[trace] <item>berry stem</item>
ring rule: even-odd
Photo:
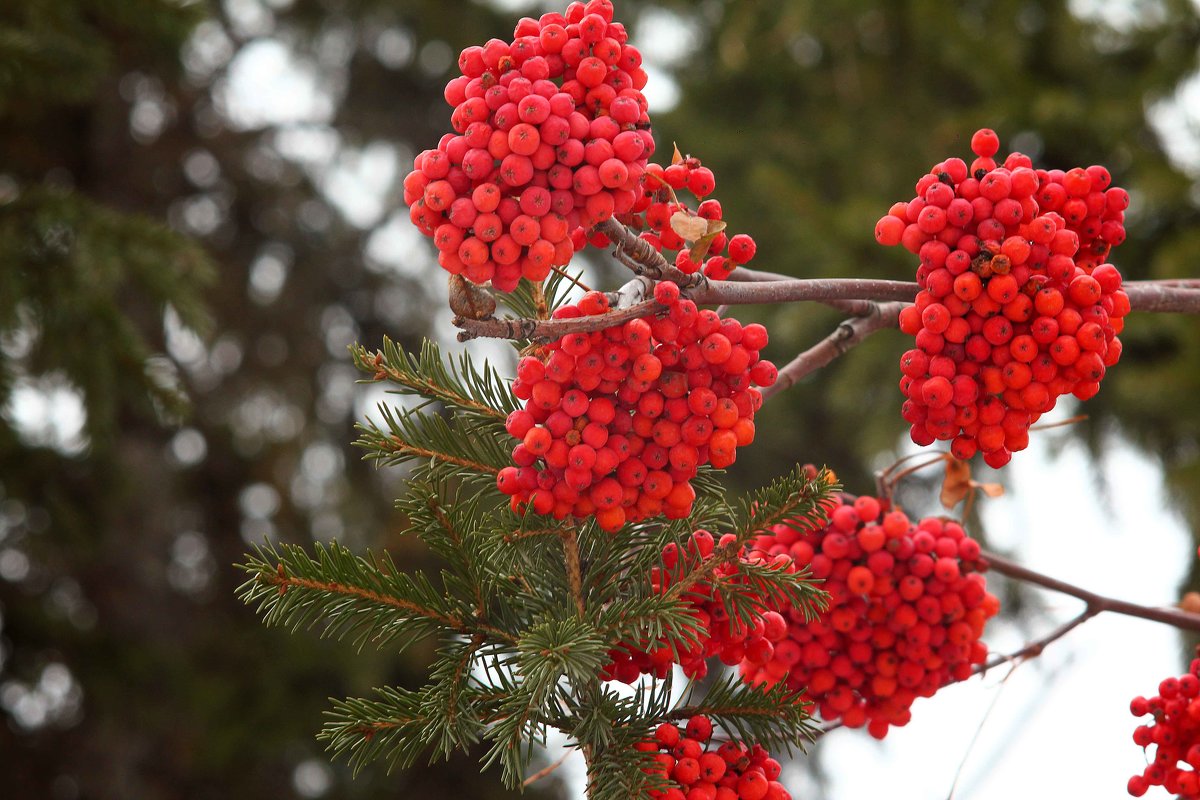
[[[623,224],[611,218],[596,225],[594,230],[606,236],[615,248],[614,256],[637,275],[675,282],[681,289],[704,284],[707,280],[701,272],[687,274],[668,262],[665,257]]]
[[[1200,632],[1200,615],[1173,608],[1146,606],[1097,594],[1055,578],[1043,574],[993,553],[985,552],[980,555],[990,569],[1014,579],[1024,581],[1083,600],[1094,614],[1109,611],[1167,624],[1180,629]]]

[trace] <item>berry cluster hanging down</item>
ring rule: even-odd
[[[904,726],[911,718],[910,707],[917,697],[930,697],[945,684],[966,679],[987,658],[987,646],[980,640],[986,621],[998,611],[999,601],[986,590],[979,545],[956,523],[929,517],[914,525],[905,514],[870,496],[843,497],[820,529],[781,525],[751,545],[765,558],[792,557],[797,567],[808,567],[829,594],[829,608],[811,621],[800,610],[785,610],[788,637],[775,644],[772,659],[764,664],[748,659],[740,665],[744,680],[771,685],[781,681],[811,697],[825,721],[840,719],[849,727],[867,726],[872,736],[883,739],[890,726]]]
[[[514,466],[499,471],[497,484],[519,510],[529,504],[536,513],[583,518],[594,515],[602,529],[616,532],[626,523],[663,513],[674,519],[688,516],[696,494],[690,482],[703,463],[724,469],[736,460],[736,450],[754,440],[754,415],[763,402],[758,388],[773,384],[778,372],[771,362],[760,359],[760,350],[768,343],[765,327],[720,317],[682,297],[675,283],[657,283],[654,297],[667,310],[664,316],[639,318],[597,332],[569,334],[519,362],[513,392],[526,406],[510,415],[505,426],[519,442],[512,451]],[[575,305],[562,306],[553,313],[558,320],[603,314],[610,310],[604,294],[590,291]]]
[[[1104,262],[1113,246],[1124,240],[1123,218],[1130,197],[1123,189],[1112,187],[1109,172],[1100,165],[1066,171],[1033,169],[1030,158],[1015,152],[997,166],[998,137],[987,129],[976,132],[971,143],[977,157],[969,168],[961,158],[946,159],[918,181],[914,200],[898,203],[876,224],[875,237],[882,245],[901,245],[919,257],[917,303],[900,314],[900,329],[916,337],[915,346],[901,357],[901,388],[907,398],[902,412],[917,445],[951,440],[954,456],[965,460],[982,450],[986,464],[1000,468],[1028,444],[1028,428],[1064,394],[1087,400],[1096,393],[1107,369],[1118,362],[1121,352],[1119,334],[1130,305],[1116,267]]]
[[[684,730],[671,723],[664,723],[656,731],[653,739],[638,745],[640,751],[654,753],[661,774],[677,785],[663,791],[653,790],[649,796],[663,800],[790,800],[791,796],[778,781],[782,766],[757,744],[750,748],[735,742],[718,743],[711,739],[714,725],[706,716],[695,716],[688,721]]]
[[[707,675],[709,659],[717,655],[725,665],[734,666],[745,660],[764,665],[772,658],[775,643],[783,639],[787,634],[785,618],[776,611],[763,609],[744,624],[730,618],[723,601],[714,590],[714,581],[725,582],[730,589],[736,589],[741,559],[715,568],[710,577],[694,584],[683,597],[692,603],[695,641],[688,646],[677,642],[674,648],[665,641],[624,644],[610,653],[612,660],[602,674],[602,678],[632,684],[644,673],[664,679],[674,663],[679,663],[688,679],[701,679]],[[694,531],[683,551],[674,544],[667,545],[662,552],[662,567],[655,569],[652,579],[655,592],[665,592],[687,576],[691,570],[712,555],[715,543],[712,534],[705,530]],[[795,566],[790,556],[777,556],[769,562],[783,572],[795,572]],[[743,560],[761,562],[766,560],[760,553],[742,555]],[[719,544],[726,544],[731,535],[726,534]]]
[[[1144,748],[1155,747],[1153,759],[1141,774],[1129,778],[1128,792],[1137,798],[1145,794],[1149,787],[1160,786],[1181,800],[1200,800],[1200,658],[1191,661],[1188,673],[1178,678],[1169,678],[1159,683],[1158,694],[1150,698],[1138,697],[1131,702],[1131,712],[1136,717],[1152,715],[1150,723],[1137,726],[1133,735],[1134,742]]]
[[[646,79],[638,50],[628,43],[625,27],[614,20],[610,0],[571,3],[565,14],[551,13],[518,22],[512,43],[495,39],[463,50],[458,62],[462,74],[446,84],[445,99],[454,109],[450,120],[454,131],[443,136],[437,148],[420,153],[404,183],[404,199],[415,227],[434,240],[440,265],[449,272],[510,292],[522,278],[543,280],[554,266],[564,266],[585,243],[585,229],[633,208],[647,160],[654,150],[644,94]]]

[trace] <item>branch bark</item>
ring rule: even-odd
[[[812,372],[824,367],[877,331],[897,327],[899,313],[907,303],[898,301],[881,304],[868,302],[869,309],[868,313],[842,322],[830,335],[805,351],[779,370],[776,382],[762,391],[764,400],[789,388]]]
[[[1108,611],[1166,624],[1184,630],[1200,632],[1200,614],[1195,614],[1175,608],[1151,607],[1101,595],[1041,573],[993,553],[985,552],[981,557],[992,571],[1082,600],[1096,613]]]

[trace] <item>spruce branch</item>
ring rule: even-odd
[[[493,476],[510,461],[509,454],[502,446],[499,432],[504,429],[499,423],[487,425],[460,419],[452,425],[442,417],[417,409],[398,411],[382,404],[378,407],[387,430],[369,420],[356,426],[361,436],[354,444],[368,451],[366,458],[388,465],[425,460],[434,472],[449,467],[452,474],[462,475],[464,470],[477,476]]]
[[[543,310],[552,312],[566,303],[573,285],[579,285],[579,279],[583,273],[581,269],[572,274],[565,271],[554,270],[540,285],[523,278],[514,291],[507,293],[498,293],[498,300],[518,318],[542,319]]]
[[[828,470],[823,470],[814,478],[809,478],[802,467],[797,466],[792,472],[779,478],[741,502],[738,525],[731,532],[734,538],[716,546],[710,556],[699,561],[667,590],[667,596],[681,599],[700,581],[709,580],[717,568],[738,559],[745,546],[753,538],[779,524],[800,527],[816,526],[826,517],[832,501],[831,494],[839,488]]]
[[[461,603],[438,591],[422,573],[408,574],[399,571],[389,555],[360,557],[335,542],[328,545],[315,545],[315,558],[296,545],[261,545],[240,568],[252,576],[238,590],[239,597],[248,605],[256,606],[266,624],[287,627],[293,631],[321,626],[322,637],[351,638],[359,650],[368,643],[380,648],[397,641],[401,650],[425,636],[448,631],[469,635],[482,634],[493,640],[514,642],[514,636],[476,619]]]
[[[687,719],[695,715],[706,715],[738,739],[747,743],[757,743],[769,750],[782,750],[790,755],[795,748],[806,751],[807,746],[820,735],[820,729],[812,723],[810,711],[812,704],[801,691],[792,690],[782,681],[771,687],[747,684],[735,674],[725,673],[709,688],[702,701],[677,708],[665,715],[670,719]]]
[[[493,743],[481,761],[485,769],[497,763],[501,766],[503,782],[511,788],[519,787],[535,752],[535,746],[545,746],[548,728],[547,715],[557,720],[559,710],[569,704],[569,697],[559,682],[541,683],[526,681],[509,681],[495,711],[497,720],[483,735]]]
[[[577,683],[594,680],[608,660],[609,641],[603,632],[587,621],[576,617],[569,617],[564,619],[544,621],[525,629],[517,643],[517,667],[524,680],[543,691],[563,678]]]
[[[439,556],[446,562],[448,569],[442,572],[447,589],[472,600],[477,614],[484,614],[496,589],[497,576],[481,556],[487,535],[479,526],[479,521],[496,512],[500,501],[486,493],[469,492],[461,489],[439,488],[428,480],[410,483],[408,495],[396,504],[397,509],[407,517],[409,530],[415,533]]]
[[[713,596],[722,601],[725,613],[745,629],[753,624],[754,618],[769,610],[794,608],[802,611],[809,620],[828,606],[828,595],[818,589],[807,568],[797,572],[788,572],[781,565],[740,561],[736,572],[731,575],[714,574],[712,581]]]
[[[376,381],[386,380],[398,387],[395,391],[403,395],[416,395],[431,401],[439,401],[456,412],[502,421],[512,411],[517,409],[519,404],[512,394],[508,382],[485,360],[481,368],[465,353],[456,359],[445,357],[435,343],[424,339],[419,353],[410,353],[390,338],[384,337],[382,348],[373,352],[356,343],[349,348],[355,365],[361,371],[371,374]]]
[[[458,715],[450,727],[439,697],[441,686],[432,684],[416,691],[395,687],[375,688],[377,698],[351,698],[335,701],[326,723],[317,738],[327,743],[327,750],[336,758],[344,755],[355,774],[368,763],[380,760],[386,761],[388,770],[409,768],[434,740],[433,734],[452,743],[448,750],[439,743],[432,758],[445,757],[455,749],[465,750],[480,739],[487,723],[496,719],[501,698],[496,692],[472,687],[462,690],[459,701],[467,712]]]

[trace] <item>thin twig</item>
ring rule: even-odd
[[[834,332],[818,343],[801,353],[797,357],[780,369],[775,383],[762,391],[764,399],[789,388],[811,373],[826,366],[838,357],[844,354],[877,331],[898,326],[898,315],[906,304],[902,302],[877,303],[866,301],[870,308],[869,313],[840,323]]]
[[[1014,663],[1002,680],[992,699],[967,747],[955,773],[948,795],[946,800],[953,800],[954,795],[963,769],[985,725],[996,706],[1005,686],[1021,662]]]
[[[551,266],[551,270],[565,279],[569,281],[579,288],[587,292],[593,291],[589,286],[585,284],[580,280],[559,267]]]
[[[575,747],[568,747],[561,757],[549,765],[532,774],[523,781],[522,786],[526,787],[556,771],[568,758],[576,752]]]
[[[985,552],[980,556],[990,569],[1011,578],[1034,584],[1050,590],[1069,595],[1084,601],[1098,613],[1108,611],[1166,624],[1184,630],[1200,632],[1200,615],[1173,608],[1147,606],[1097,594],[1061,580],[1041,573],[993,553]]]
[[[1081,613],[1053,629],[1048,633],[1026,644],[1018,650],[1008,654],[998,656],[975,668],[976,674],[981,674],[1001,664],[1012,662],[1019,662],[1026,659],[1040,656],[1045,647],[1062,637],[1084,622],[1101,613],[1102,609],[1089,604]]]

